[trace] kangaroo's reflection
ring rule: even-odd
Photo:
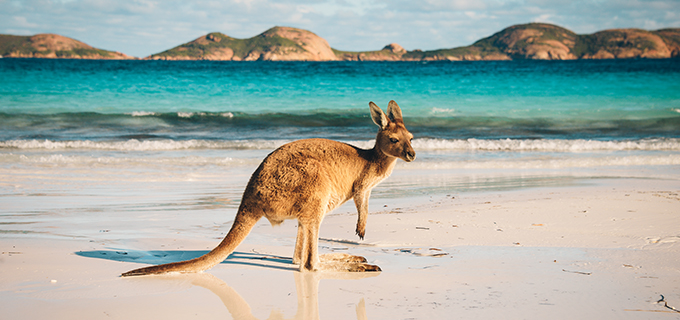
[[[358,273],[336,272],[294,272],[295,283],[297,294],[297,312],[291,319],[300,320],[319,319],[318,294],[319,281],[322,279],[360,279],[377,276],[380,273]],[[241,296],[241,295],[219,278],[209,273],[187,274],[193,284],[207,289],[219,297],[231,315],[236,320],[243,320],[258,319],[253,316],[250,306]],[[362,298],[358,303],[356,308],[357,320],[367,320],[364,299]],[[272,312],[268,319],[271,320],[283,320],[284,318],[281,313]],[[177,279],[175,276],[161,276],[158,278]]]
[[[223,264],[239,265],[264,268],[270,270],[285,271],[281,275],[293,273],[297,292],[297,312],[292,319],[319,319],[318,292],[319,283],[321,279],[356,280],[378,276],[380,272],[346,272],[350,269],[357,270],[356,266],[348,269],[347,264],[356,263],[360,265],[364,262],[363,257],[353,256],[341,253],[329,253],[320,256],[326,266],[335,265],[335,270],[345,270],[345,271],[297,272],[298,267],[292,263],[292,258],[249,252],[235,252]],[[149,277],[140,277],[126,278],[127,281],[163,281],[188,283],[208,289],[220,298],[234,319],[257,319],[252,315],[250,306],[237,292],[216,276],[208,273],[186,273],[184,274],[168,274]],[[120,250],[96,250],[94,251],[79,251],[74,254],[81,256],[118,261],[154,264],[180,261],[202,255],[201,251],[142,251]],[[366,312],[362,298],[357,305],[357,319],[366,319]],[[282,315],[273,312],[268,319],[284,319]]]

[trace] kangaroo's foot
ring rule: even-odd
[[[358,272],[372,272],[381,271],[380,267],[375,265],[367,264],[367,260],[361,256],[357,256],[341,253],[332,253],[330,254],[324,254],[319,256],[320,260],[320,269],[326,271],[335,271]]]

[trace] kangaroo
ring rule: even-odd
[[[200,272],[211,268],[226,259],[246,237],[259,219],[265,216],[272,225],[277,225],[288,219],[298,219],[298,228],[293,263],[298,264],[300,271],[314,271],[328,269],[323,265],[345,260],[346,271],[380,271],[380,267],[364,264],[366,258],[347,255],[324,256],[321,262],[318,252],[318,237],[320,225],[325,215],[350,199],[354,200],[358,213],[356,233],[363,241],[368,215],[368,200],[372,189],[390,175],[398,158],[408,162],[413,161],[416,156],[411,144],[413,136],[404,126],[401,109],[395,101],[389,101],[387,116],[373,101],[369,105],[372,119],[379,127],[374,148],[368,150],[362,149],[340,142],[323,139],[306,139],[285,144],[268,155],[251,176],[243,195],[242,200],[231,229],[218,246],[203,256],[190,260],[140,268],[122,274],[122,276],[132,276],[178,272]]]

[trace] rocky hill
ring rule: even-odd
[[[680,29],[670,29],[655,31],[648,31],[637,29],[619,29],[607,30],[588,35],[579,35],[567,29],[554,25],[539,23],[532,23],[510,27],[487,38],[482,39],[467,47],[444,50],[438,50],[423,58],[446,58],[450,60],[488,60],[511,59],[534,59],[549,60],[633,58],[668,58],[680,56]]]
[[[580,37],[580,41],[575,49],[575,53],[581,58],[592,59],[608,59],[615,58],[619,59],[632,58],[661,58],[680,57],[680,29],[664,29],[656,31],[648,31],[637,29],[615,29],[595,33],[591,35],[585,35]]]
[[[259,60],[282,61],[320,61],[337,60],[336,55],[330,47],[326,40],[309,31],[287,27],[274,27],[257,36],[247,39],[238,39],[216,32],[198,38],[190,42],[160,53],[152,55],[146,59],[167,60],[218,60],[249,61]]]
[[[539,23],[532,23],[509,27],[489,37],[479,40],[470,46],[421,52],[415,51],[409,52],[402,57],[403,60],[509,60],[526,59],[549,60],[600,59],[653,58],[669,58],[680,57],[680,29],[666,29],[655,31],[648,31],[637,29],[619,29],[607,30],[588,35],[579,35],[567,29],[555,25]]]
[[[333,49],[338,59],[338,60],[353,61],[395,61],[404,60],[403,57],[407,52],[403,47],[395,43],[386,46],[380,51],[355,52],[343,51]]]
[[[40,34],[32,36],[26,36],[4,35],[0,34],[0,57],[30,58],[57,58],[80,59],[133,59],[135,58],[122,53],[98,49],[79,41],[70,38],[55,34]]]

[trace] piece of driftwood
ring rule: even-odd
[[[665,300],[665,297],[663,295],[659,295],[661,296],[661,299],[656,302],[659,303],[663,302],[665,308],[666,306],[666,308],[674,311],[680,313],[680,310],[677,309],[671,306],[669,306]]]
[[[590,275],[593,273],[589,272],[573,271],[568,270],[564,269],[561,270],[564,272],[574,273],[579,274],[586,275]]]

